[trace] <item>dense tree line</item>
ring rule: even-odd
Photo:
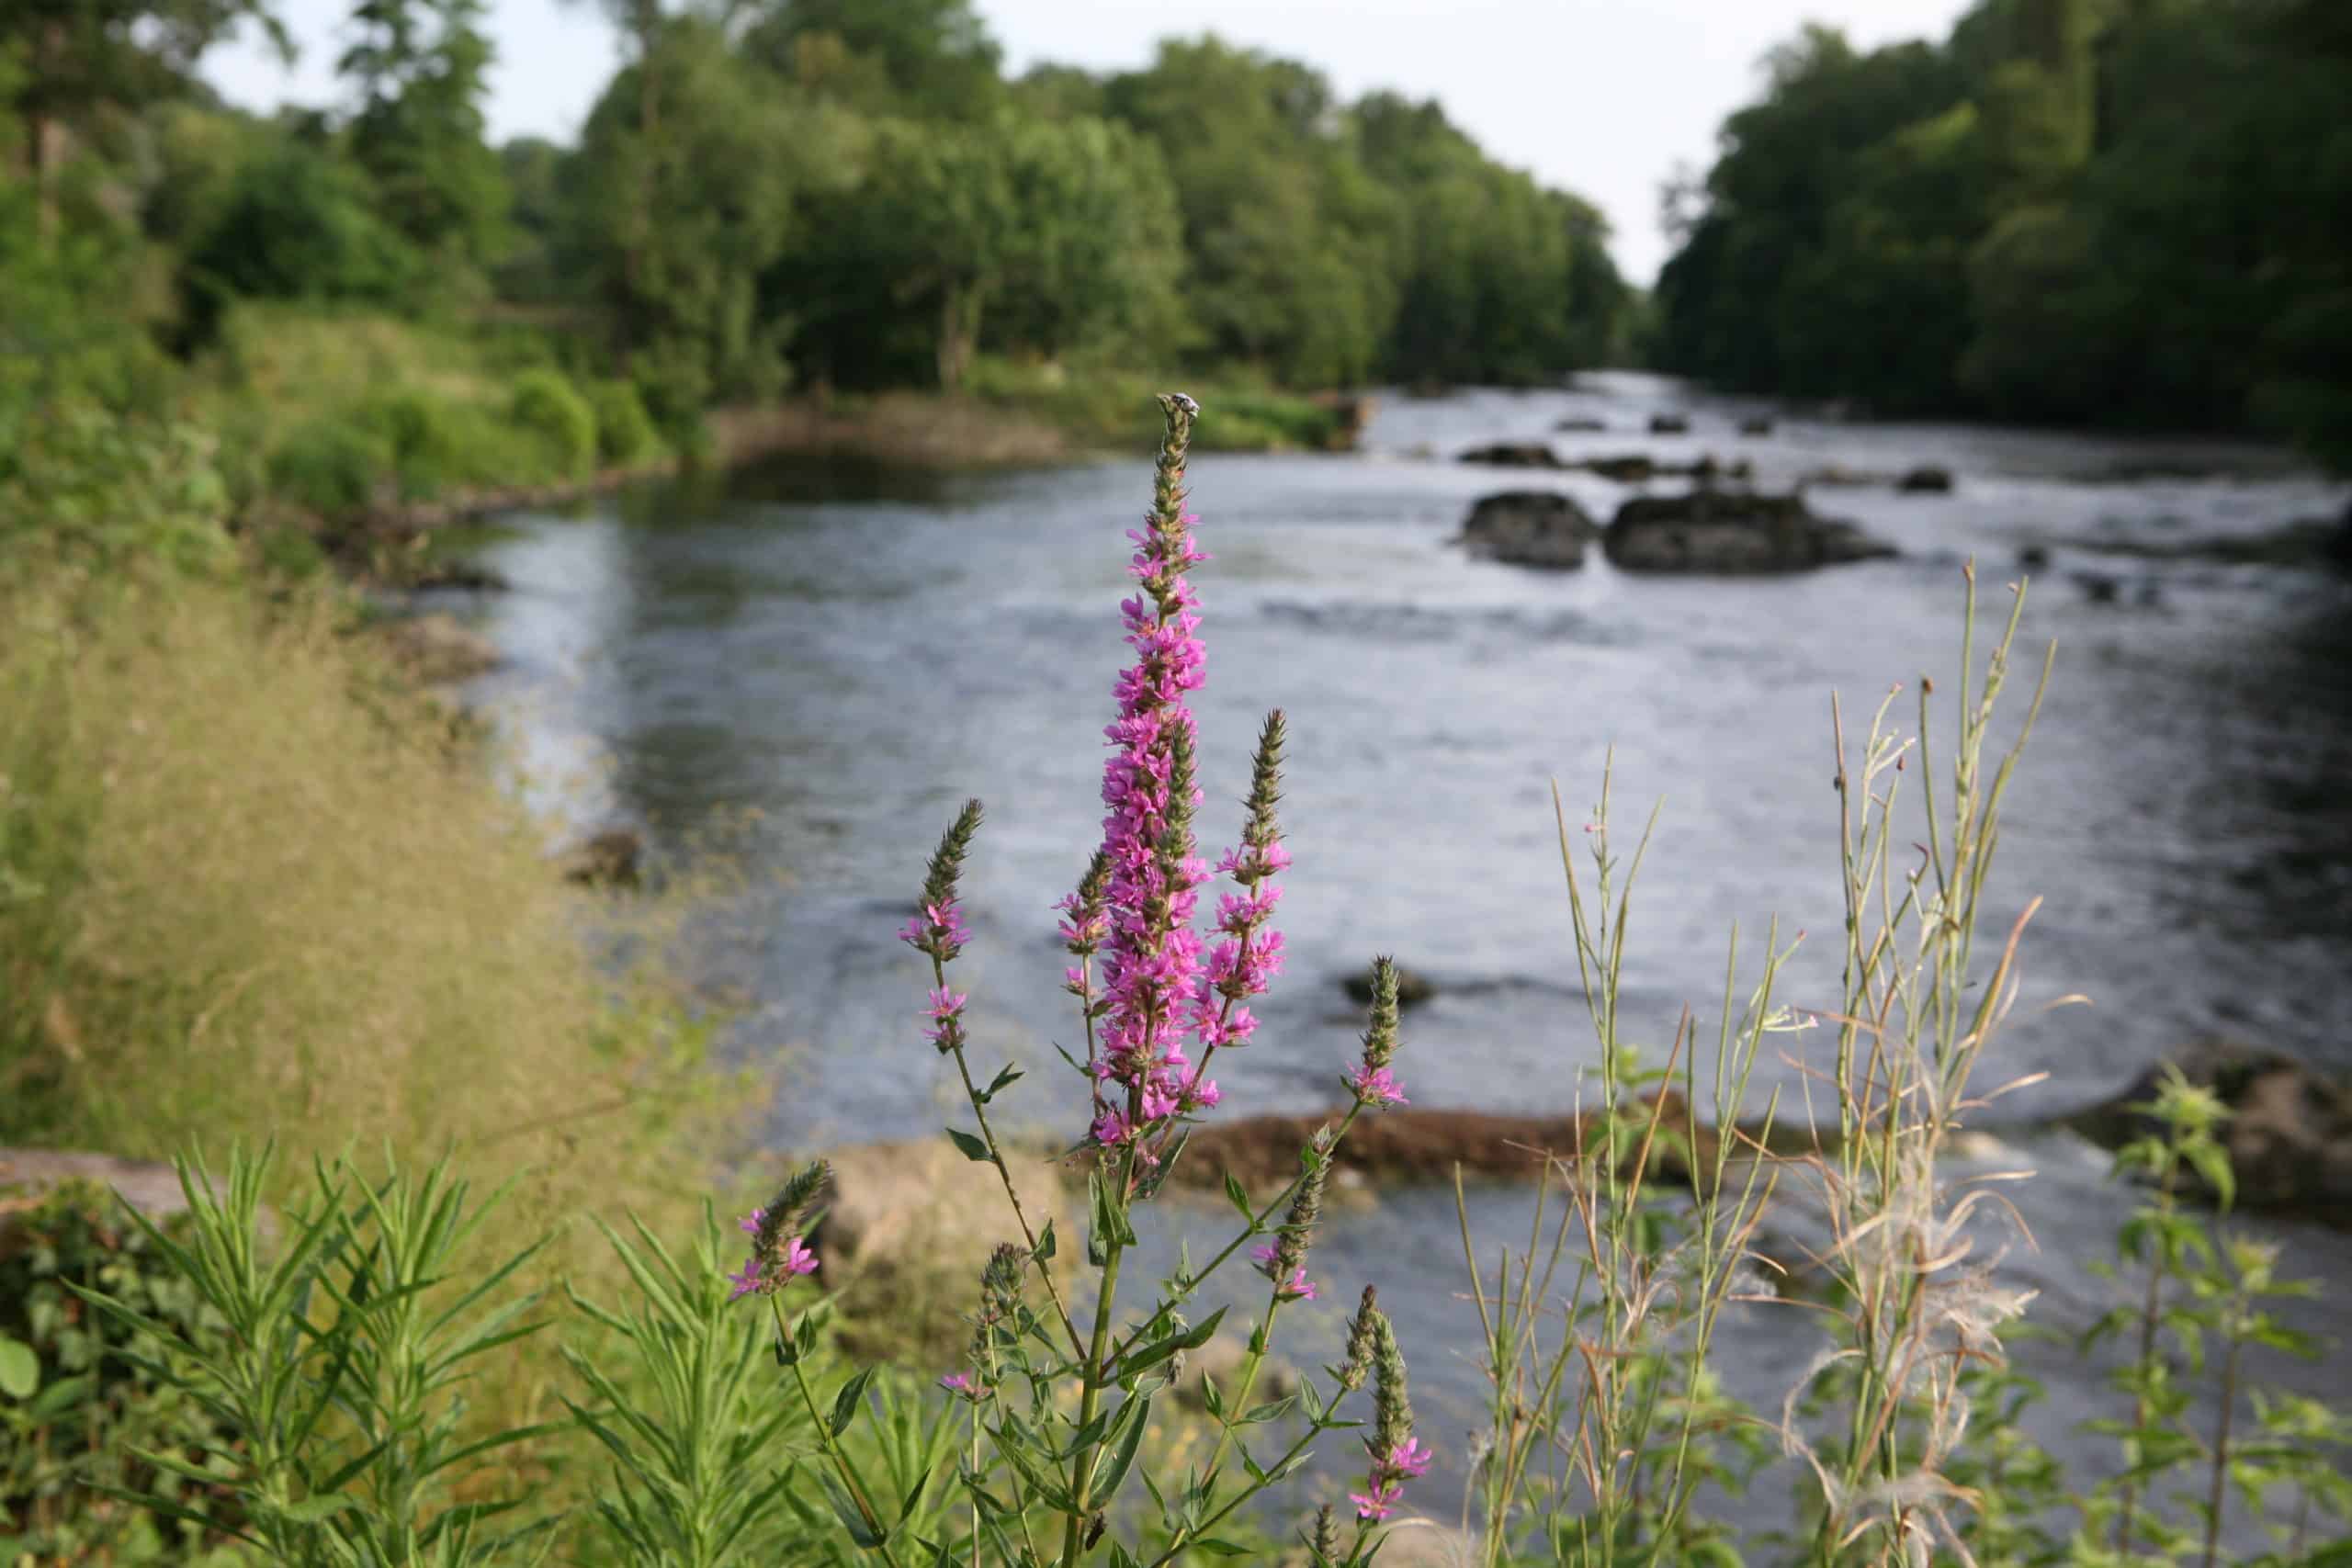
[[[480,0],[353,0],[335,104],[262,118],[221,106],[191,75],[201,51],[234,25],[274,26],[267,0],[0,0],[0,336],[12,347],[90,349],[92,377],[149,351],[200,352],[238,300],[287,300],[438,320],[539,322],[673,409],[771,394],[789,384],[957,386],[980,354],[1033,361],[1247,368],[1284,385],[1536,379],[1605,359],[1621,347],[1629,302],[1593,207],[1495,164],[1435,107],[1380,94],[1349,105],[1312,68],[1205,39],[1169,42],[1147,68],[1105,75],[1046,66],[1012,80],[968,0],[605,0],[626,48],[574,146],[485,143],[482,103],[491,51]]]
[[[1681,242],[1657,287],[1656,356],[1664,367],[1740,389],[1860,400],[1879,413],[1960,412],[2007,419],[2183,428],[2257,428],[2291,435],[2336,463],[2352,468],[2352,8],[2339,0],[1980,0],[1945,40],[1858,52],[1837,32],[1813,28],[1769,58],[1764,96],[1727,118],[1713,168],[1671,203]]]

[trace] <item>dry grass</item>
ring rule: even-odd
[[[0,608],[0,1139],[90,1146],[137,1157],[275,1139],[299,1173],[311,1156],[353,1148],[368,1166],[452,1153],[465,1175],[514,1185],[500,1239],[561,1230],[547,1269],[600,1270],[604,1251],[582,1221],[633,1210],[682,1229],[711,1178],[717,1079],[699,1062],[707,1032],[650,979],[601,963],[586,939],[585,906],[545,862],[541,832],[499,795],[442,713],[392,682],[325,600],[261,608],[245,589],[176,584],[17,590]]]

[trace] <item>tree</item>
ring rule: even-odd
[[[390,223],[421,249],[480,265],[491,260],[509,197],[499,158],[484,141],[485,119],[481,107],[493,51],[481,26],[481,0],[357,0],[352,19],[360,35],[337,65],[358,88],[359,105],[345,131],[350,155],[377,186],[379,210]]]
[[[248,19],[261,26],[281,52],[291,56],[287,35],[267,0],[0,0],[0,55],[17,62],[9,107],[23,128],[24,152],[46,237],[54,233],[53,178],[68,152],[68,137],[89,134],[103,113],[133,114],[186,90],[198,58],[233,26]]]
[[[751,0],[752,16],[741,30],[746,56],[786,78],[867,113],[913,118],[979,119],[992,113],[1004,96],[1000,73],[1001,51],[968,0]]]
[[[981,342],[1008,352],[1053,358],[1081,348],[1134,344],[1170,329],[1179,241],[1174,198],[1156,152],[1127,130],[1089,118],[1041,122],[1004,113],[979,126],[885,122],[869,151],[863,177],[834,191],[807,225],[808,244],[788,265],[785,290],[820,313],[806,323],[807,349],[827,374],[858,381],[892,378],[919,353],[940,387],[958,388]]]
[[[707,396],[773,393],[786,379],[784,347],[794,324],[763,291],[763,278],[781,256],[793,226],[795,203],[816,170],[842,160],[842,129],[819,110],[781,101],[765,77],[733,53],[718,28],[694,17],[665,21],[647,56],[618,73],[590,114],[578,152],[566,165],[564,246],[578,262],[586,295],[601,310],[615,351],[674,384],[671,400],[696,405]],[[667,106],[649,128],[639,117],[648,102]]]

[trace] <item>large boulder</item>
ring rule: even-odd
[[[2231,1111],[2218,1133],[2231,1157],[2239,1207],[2322,1221],[2340,1228],[2352,1229],[2352,1088],[2283,1053],[2229,1043],[2205,1043],[2177,1053],[2172,1062],[2191,1083],[2211,1090]],[[2092,1141],[2110,1149],[2163,1132],[2145,1110],[2164,1080],[2164,1064],[2156,1064],[2117,1096],[2069,1117],[2066,1123]],[[2195,1194],[2209,1201],[2216,1195],[2191,1173],[2187,1175]]]
[[[1894,548],[1848,522],[1815,516],[1801,497],[1702,486],[1679,495],[1634,497],[1622,505],[1603,538],[1606,558],[1622,571],[1648,573],[1758,574],[1793,572],[1835,564],[1894,556]]]
[[[1485,466],[1544,468],[1558,468],[1565,466],[1544,442],[1498,442],[1471,448],[1458,455],[1457,461]]]
[[[828,1154],[833,1175],[814,1243],[832,1280],[837,1269],[852,1276],[877,1269],[891,1277],[950,1274],[976,1290],[979,1270],[998,1242],[1022,1243],[1021,1228],[992,1167],[969,1160],[944,1138],[860,1145]],[[1054,1220],[1062,1259],[1083,1250],[1084,1235],[1073,1226],[1063,1200],[1058,1168],[1010,1148],[1006,1157],[1033,1225]]]
[[[1438,987],[1422,973],[1399,966],[1396,971],[1397,998],[1400,1007],[1410,1007],[1429,1000],[1437,994]],[[1373,981],[1369,972],[1351,973],[1342,982],[1346,994],[1359,1005],[1369,1006],[1374,998]]]
[[[1558,570],[1576,570],[1583,565],[1587,545],[1600,536],[1600,527],[1568,495],[1544,491],[1507,491],[1478,499],[1464,523],[1459,542],[1473,555],[1524,566]]]

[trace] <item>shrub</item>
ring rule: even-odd
[[[125,1222],[112,1195],[88,1183],[69,1183],[29,1201],[0,1190],[0,1555],[10,1561],[144,1561],[199,1545],[208,1532],[190,1529],[175,1512],[200,1503],[204,1485],[139,1458],[141,1452],[179,1453],[222,1435],[194,1397],[156,1373],[167,1343],[213,1349],[222,1325],[147,1231]],[[135,1329],[89,1312],[73,1294],[75,1288],[103,1290],[124,1302],[162,1332]]]
[[[589,382],[585,392],[595,421],[598,455],[605,464],[628,465],[653,456],[661,439],[637,385],[626,379],[607,378]]]
[[[296,427],[272,453],[268,466],[269,487],[281,498],[331,518],[363,510],[375,500],[379,484],[396,473],[396,457],[391,442],[351,419],[328,416],[311,419]]]
[[[0,566],[65,561],[83,568],[110,569],[153,560],[186,572],[220,572],[233,564],[235,552],[225,526],[229,493],[213,461],[214,443],[192,427],[125,417],[74,400],[46,410],[24,423],[0,457]]]
[[[557,472],[569,476],[582,474],[592,467],[597,451],[598,431],[595,412],[566,377],[554,370],[537,369],[524,372],[516,378],[509,407],[509,418],[537,442]]]

